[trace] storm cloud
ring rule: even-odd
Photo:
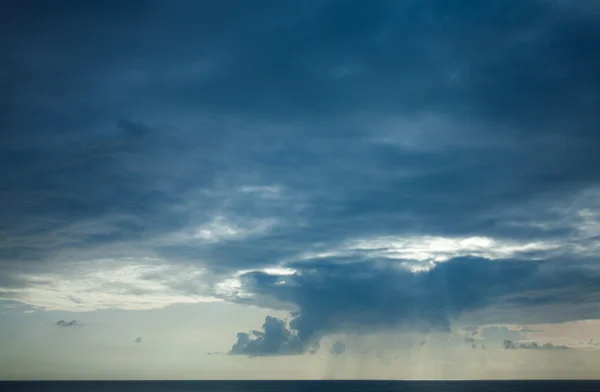
[[[485,315],[481,321],[525,324],[561,322],[600,317],[600,312],[586,300],[599,297],[600,275],[596,270],[571,268],[539,261],[507,260],[494,260],[471,258],[458,258],[439,264],[426,272],[413,272],[385,263],[369,262],[346,264],[336,264],[322,261],[306,262],[294,266],[298,270],[292,275],[278,275],[254,272],[242,276],[242,291],[256,294],[258,302],[262,297],[273,297],[297,309],[289,326],[297,331],[298,338],[303,341],[314,340],[328,334],[345,331],[363,332],[373,330],[409,329],[425,332],[438,331],[450,331],[452,323],[464,314],[492,307],[508,309],[508,313]],[[487,340],[517,339],[524,338],[525,334],[502,327],[487,327],[482,330],[481,337]],[[543,311],[546,304],[552,304],[553,312]]]
[[[600,52],[600,25],[588,2],[556,1],[449,2],[440,0],[295,2],[227,0],[215,3],[190,2],[173,7],[164,1],[104,2],[99,5],[33,1],[11,2],[0,16],[0,52],[6,60],[0,68],[0,221],[0,297],[51,310],[150,309],[174,304],[221,300],[291,311],[289,321],[268,317],[262,329],[240,333],[230,353],[253,356],[310,353],[322,336],[336,332],[390,329],[446,331],[460,318],[474,324],[559,322],[600,317],[598,263],[600,228]]]

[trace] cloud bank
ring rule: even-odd
[[[449,331],[452,323],[465,313],[473,312],[493,306],[518,311],[488,315],[485,321],[518,324],[561,322],[600,317],[600,313],[585,301],[589,298],[595,298],[599,295],[600,276],[596,270],[575,269],[545,262],[516,260],[492,260],[472,258],[459,258],[442,263],[425,272],[413,272],[384,263],[367,262],[347,264],[316,261],[293,265],[298,270],[292,275],[280,275],[254,272],[242,276],[242,289],[257,296],[257,301],[264,297],[275,298],[298,309],[289,324],[301,341],[309,341],[324,335],[342,331],[401,328],[424,331]],[[486,328],[481,332],[485,339],[518,338],[523,335],[515,330],[511,335],[500,328]],[[553,312],[546,312],[545,304],[552,304]],[[243,302],[253,301],[244,296]]]
[[[180,302],[229,301],[291,311],[290,322],[268,318],[262,329],[239,334],[231,353],[257,356],[312,352],[321,337],[335,332],[398,329],[425,331],[449,330],[458,319],[474,324],[559,322],[599,317],[600,159],[599,115],[600,93],[599,17],[577,1],[446,2],[440,0],[306,3],[225,1],[216,3],[190,2],[174,8],[163,2],[108,3],[94,7],[29,1],[12,3],[0,17],[0,51],[7,60],[0,70],[0,197],[0,298],[52,310],[153,309]]]

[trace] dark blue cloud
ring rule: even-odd
[[[301,341],[314,341],[325,335],[340,332],[365,332],[377,330],[407,329],[425,331],[449,331],[452,323],[465,314],[493,306],[510,309],[509,315],[502,322],[516,324],[560,322],[600,317],[598,310],[591,312],[585,301],[599,296],[600,276],[595,270],[585,269],[576,270],[544,262],[511,260],[492,260],[469,258],[458,258],[439,264],[428,272],[412,273],[387,264],[379,265],[372,262],[337,265],[324,261],[294,265],[299,270],[293,275],[278,275],[255,272],[243,276],[245,292],[276,298],[297,308],[290,325]],[[504,339],[524,336],[519,331],[507,336],[503,330],[485,329],[485,339],[498,340],[497,334],[501,332]],[[533,299],[552,297],[553,312],[539,311],[540,302]],[[491,323],[494,319],[481,319],[483,323]]]
[[[272,351],[296,333],[300,340],[348,326],[406,326],[443,329],[458,315],[502,303],[505,308],[562,308],[560,312],[528,312],[530,319],[550,318],[555,321],[595,316],[598,296],[567,311],[564,304],[580,301],[582,293],[595,294],[596,277],[582,275],[597,262],[595,250],[600,168],[599,105],[600,30],[597,18],[576,2],[510,0],[497,3],[473,1],[345,1],[313,2],[225,0],[217,3],[148,1],[91,3],[61,1],[50,4],[36,1],[10,2],[0,17],[0,52],[6,60],[0,68],[0,217],[0,293],[6,298],[33,283],[26,277],[71,269],[75,262],[107,258],[155,258],[172,264],[205,268],[209,285],[166,281],[177,292],[194,295],[236,272],[286,264],[300,272],[288,278],[255,272],[244,275],[244,289],[267,300],[289,302],[301,310],[290,325],[293,335],[277,334],[273,344],[259,339],[240,342],[241,352]],[[541,243],[562,245],[513,251],[510,256],[524,261],[503,264],[460,258],[419,276],[396,269],[396,261],[382,254],[390,249],[355,249],[301,264],[304,255],[346,249],[349,241],[381,237],[487,237],[513,244]],[[543,269],[561,260],[566,264],[561,274]],[[496,317],[512,318],[510,313],[499,311]],[[286,278],[297,285],[276,285]]]

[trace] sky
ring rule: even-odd
[[[401,0],[373,0],[69,1],[5,0],[0,13],[0,283],[0,379],[459,379],[598,378],[600,363],[600,59],[600,7],[595,0]]]

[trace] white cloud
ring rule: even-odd
[[[271,268],[266,268],[262,270],[264,272],[270,275],[291,275],[295,273],[296,272],[295,270],[291,268],[273,267]]]
[[[297,259],[304,260],[315,258],[322,258],[346,256],[358,253],[364,257],[373,258],[396,259],[402,265],[413,270],[430,269],[436,262],[443,262],[456,257],[467,256],[477,256],[491,259],[508,258],[524,252],[547,251],[558,249],[560,244],[539,241],[533,242],[521,242],[495,239],[481,236],[463,237],[416,236],[378,236],[351,240],[334,249],[329,249],[317,252],[307,252],[300,255]],[[410,263],[403,263],[404,260],[420,262],[418,264]]]
[[[224,217],[220,216],[214,219],[210,222],[200,227],[192,237],[211,242],[217,242],[228,239],[239,238],[244,238],[256,235],[264,234],[268,232],[277,224],[277,220],[272,218],[252,220],[236,223]]]
[[[548,250],[555,249],[559,245],[542,242],[522,242],[497,240],[487,237],[467,237],[461,238],[451,237],[419,236],[417,237],[380,237],[358,240],[349,244],[350,249],[370,251],[370,255],[374,257],[384,257],[394,259],[403,259],[442,262],[457,257],[470,255],[494,259],[510,257],[522,252]]]
[[[220,282],[215,285],[215,294],[220,296],[227,297],[236,297],[243,296],[243,293],[241,291],[242,284],[240,279],[237,277],[231,277],[233,278],[228,278]]]
[[[157,240],[159,243],[167,245],[182,244],[190,244],[215,243],[230,240],[236,240],[268,234],[278,223],[278,219],[272,218],[250,219],[233,219],[222,216],[216,216],[211,220],[201,225],[165,235]]]
[[[275,275],[279,276],[284,275],[291,275],[297,272],[293,269],[280,267],[271,267],[257,270],[241,270],[234,274],[235,275],[215,284],[215,295],[224,298],[248,298],[254,296],[250,293],[244,292],[242,290],[242,283],[240,277],[246,273],[255,272],[262,272],[271,275]],[[287,283],[283,280],[278,283],[281,284],[285,284]]]
[[[217,242],[223,239],[243,235],[243,229],[237,227],[222,217],[217,217],[211,222],[207,224],[200,227],[192,237],[212,242]]]
[[[174,265],[169,265],[163,260],[104,259],[78,264],[69,264],[69,270],[32,276],[22,276],[28,284],[22,288],[11,290],[12,298],[23,303],[51,310],[80,311],[88,311],[100,309],[123,309],[138,310],[159,308],[178,303],[191,303],[219,301],[209,295],[209,285],[203,280],[205,271],[199,268]],[[184,288],[185,283],[195,286],[198,294]]]

